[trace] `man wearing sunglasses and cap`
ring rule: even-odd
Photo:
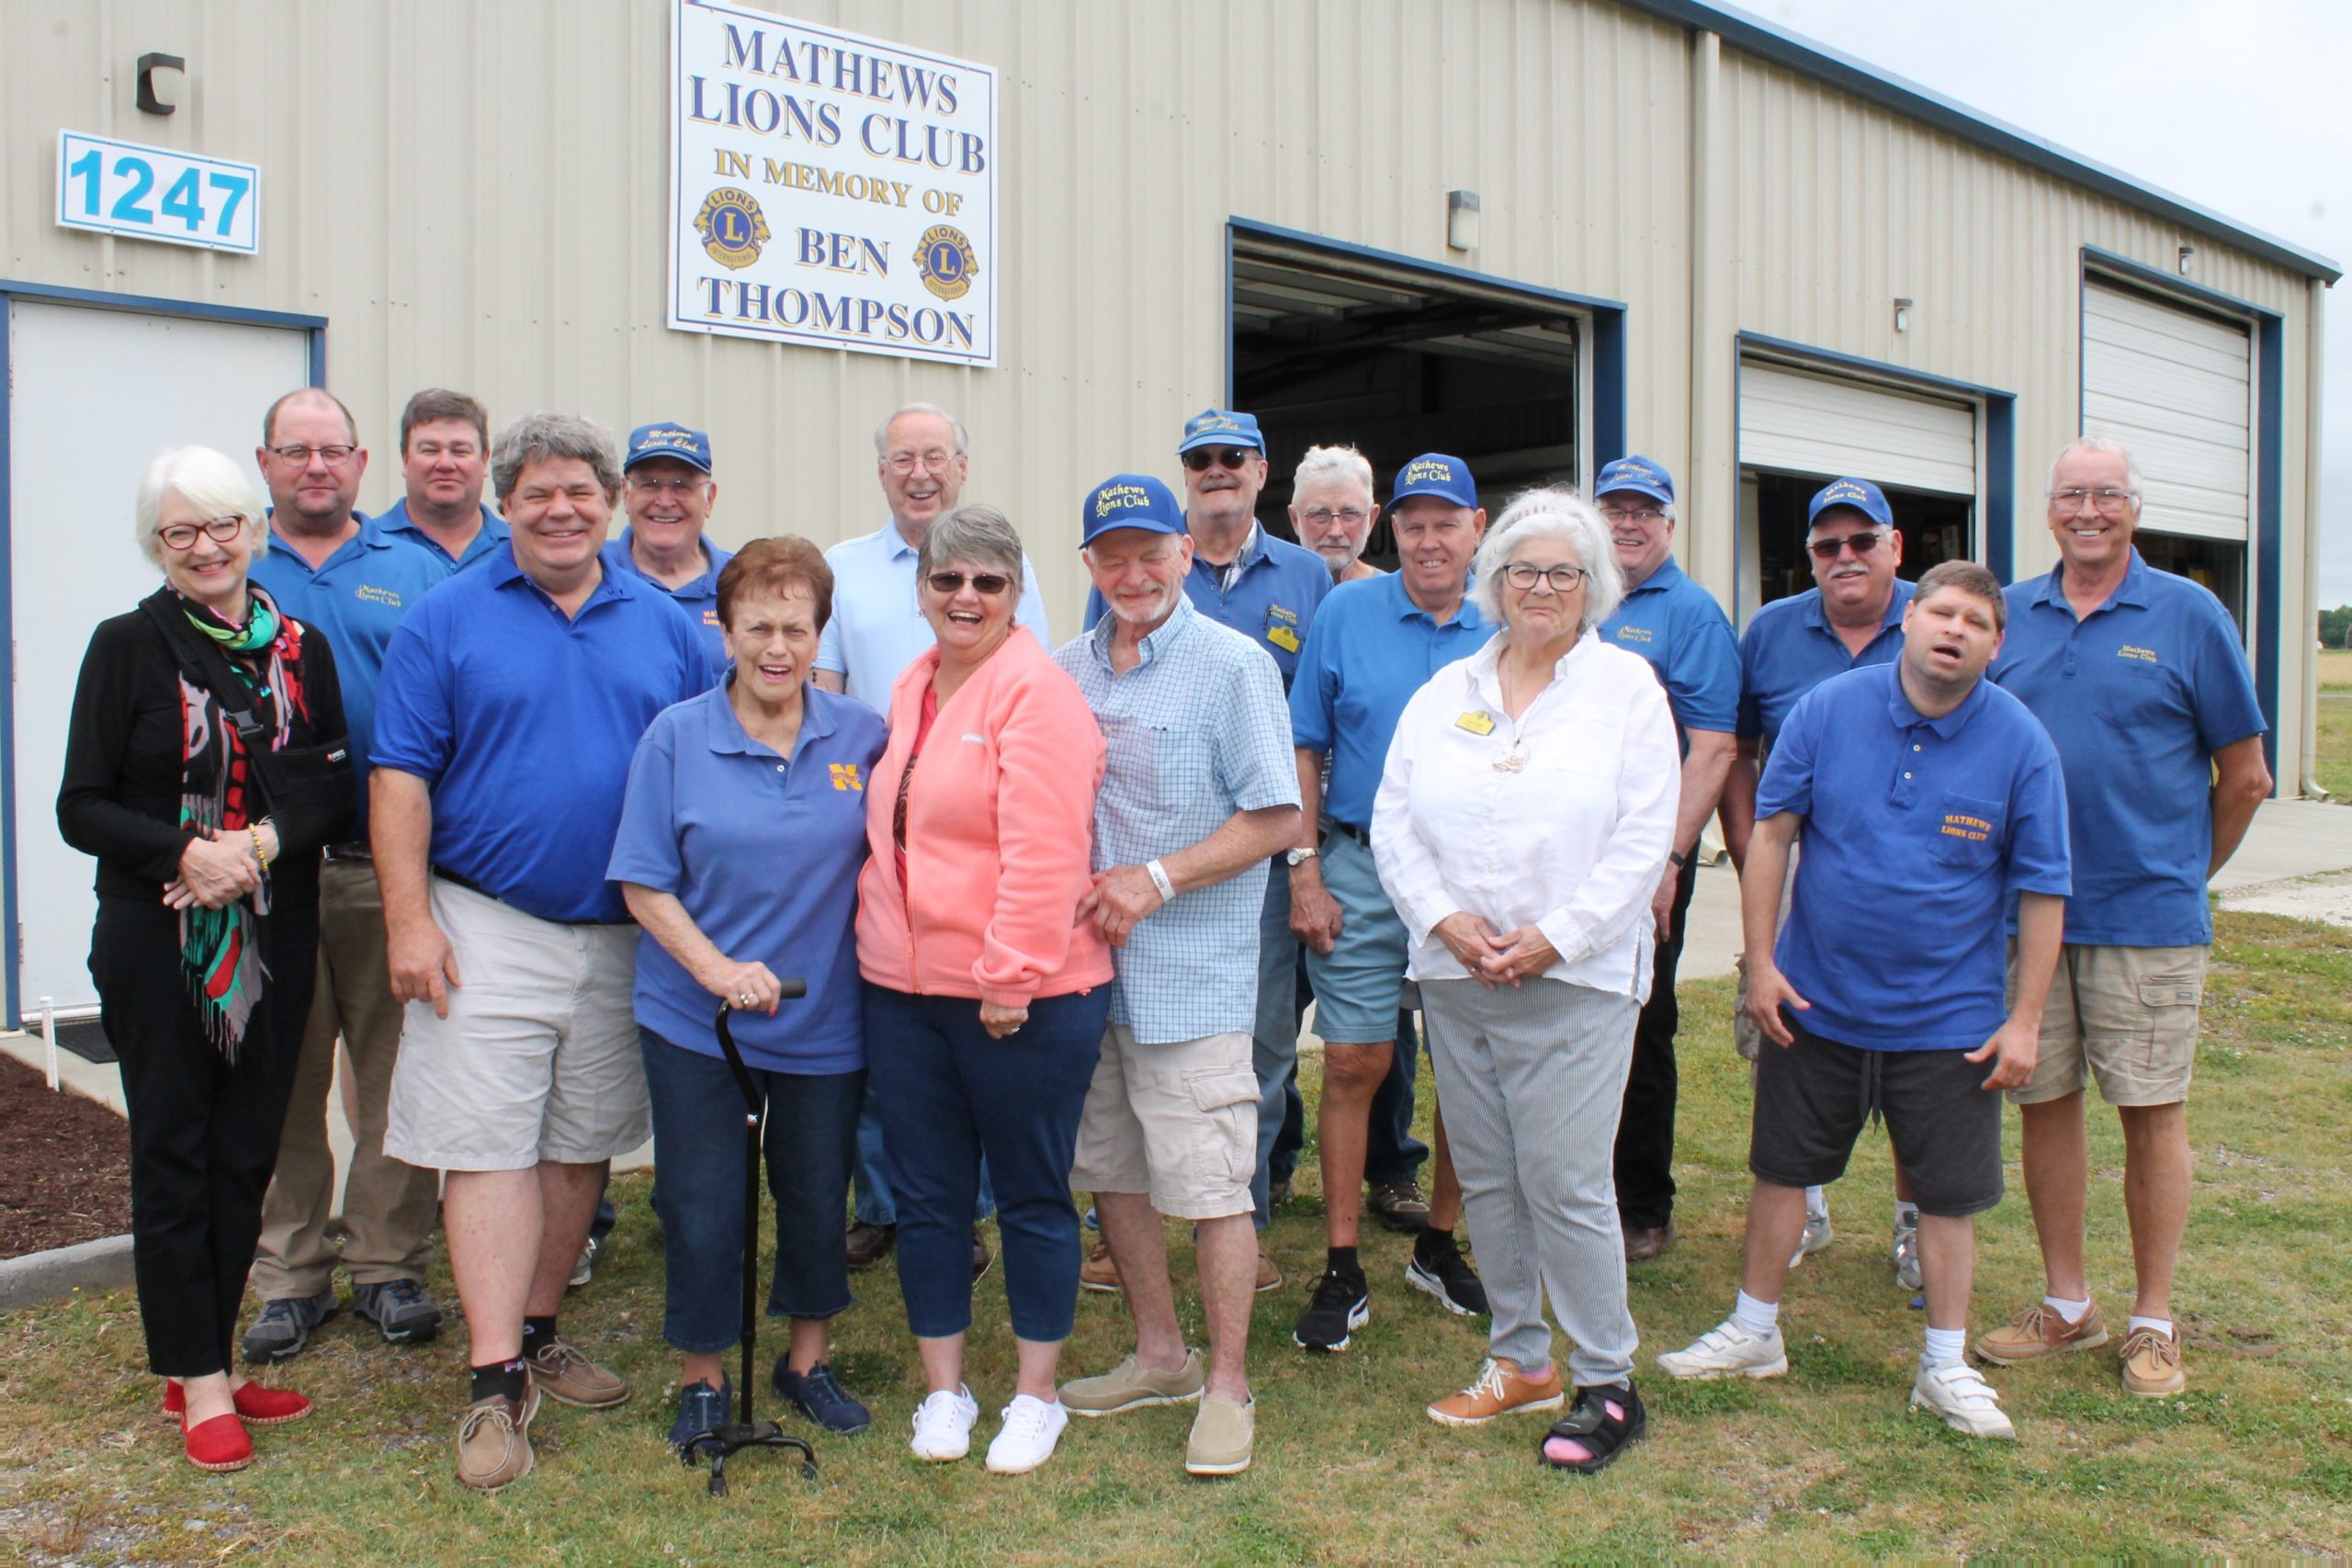
[[[1894,662],[1903,647],[1902,620],[1915,589],[1896,577],[1904,545],[1883,491],[1870,481],[1849,477],[1838,479],[1813,496],[1809,505],[1806,547],[1816,587],[1761,606],[1740,638],[1743,691],[1736,718],[1736,750],[1725,780],[1721,805],[1727,848],[1743,871],[1753,825],[1759,772],[1784,721],[1802,697],[1825,680],[1856,668]],[[1900,1285],[1908,1291],[1921,1288],[1917,1242],[1917,1212],[1898,1161],[1891,1258]],[[1833,1233],[1823,1190],[1807,1188],[1805,1228],[1793,1263],[1829,1246]],[[1745,970],[1741,1008],[1735,1017],[1741,1055],[1755,1061],[1755,1033],[1745,1025]]]

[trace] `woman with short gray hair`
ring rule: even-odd
[[[1561,489],[1520,496],[1491,531],[1475,563],[1480,607],[1505,628],[1475,655],[1440,670],[1406,706],[1388,754],[1370,830],[1382,880],[1406,924],[1467,1220],[1491,1306],[1489,1357],[1470,1386],[1427,1407],[1431,1419],[1456,1427],[1567,1404],[1544,1314],[1545,1295],[1570,1340],[1574,1405],[1538,1446],[1546,1465],[1589,1473],[1606,1467],[1647,1425],[1631,1379],[1635,1343],[1613,1187],[1612,1153],[1639,1007],[1648,989],[1653,938],[1648,905],[1668,853],[1679,794],[1679,744],[1666,698],[1644,659],[1601,640],[1596,629],[1622,597],[1622,579],[1607,533],[1589,502]]]

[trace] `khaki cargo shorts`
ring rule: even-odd
[[[2097,1083],[2102,1100],[2117,1107],[2159,1106],[2185,1101],[2189,1085],[2210,948],[2204,946],[2138,947],[2064,944],[2044,1011],[2036,1071],[2026,1086],[2008,1091],[2012,1101],[2024,1106],[2059,1099]],[[2009,943],[2009,998],[2014,1001],[2017,944]]]
[[[1260,1095],[1250,1033],[1237,1031],[1171,1043],[1138,1043],[1129,1025],[1114,1023],[1103,1035],[1101,1057],[1081,1113],[1071,1185],[1085,1191],[1148,1195],[1155,1210],[1166,1216],[1200,1221],[1251,1213]]]

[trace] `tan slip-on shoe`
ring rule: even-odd
[[[476,1491],[495,1492],[529,1473],[535,1462],[527,1429],[538,1408],[540,1393],[535,1382],[526,1382],[526,1393],[520,1401],[495,1395],[472,1403],[461,1419],[458,1439],[457,1473],[461,1483]]]
[[[1080,1272],[1080,1285],[1082,1290],[1108,1293],[1118,1293],[1124,1289],[1116,1264],[1112,1258],[1108,1244],[1101,1243],[1093,1247],[1082,1263]]]
[[[1564,1405],[1564,1390],[1555,1365],[1541,1380],[1525,1378],[1517,1365],[1509,1360],[1490,1358],[1483,1363],[1479,1375],[1470,1386],[1428,1405],[1425,1411],[1434,1422],[1453,1427],[1478,1427],[1502,1415],[1519,1411],[1555,1410]]]
[[[1205,1384],[1205,1363],[1199,1350],[1188,1349],[1182,1368],[1165,1371],[1144,1368],[1131,1353],[1107,1373],[1073,1380],[1061,1386],[1059,1396],[1064,1408],[1072,1416],[1100,1416],[1150,1405],[1193,1402],[1200,1398]]]
[[[1270,1256],[1261,1249],[1257,1257],[1255,1289],[1256,1293],[1263,1293],[1279,1289],[1283,1281],[1283,1276]]]
[[[619,1405],[630,1396],[629,1385],[616,1373],[590,1359],[576,1347],[560,1336],[530,1357],[529,1367],[535,1387],[558,1402],[584,1408],[600,1409]]]
[[[2095,1348],[2106,1344],[2109,1338],[2098,1307],[2094,1303],[2079,1321],[2071,1325],[2045,1303],[2038,1302],[2022,1310],[2008,1325],[1980,1336],[1973,1348],[1978,1359],[1998,1366],[2012,1366],[2073,1351]]]
[[[2136,1396],[2153,1398],[2165,1397],[2184,1392],[2187,1382],[2177,1331],[2168,1336],[2153,1327],[2142,1326],[2128,1333],[2121,1350],[2121,1381],[2126,1391]]]
[[[1199,1477],[1238,1474],[1250,1466],[1254,1443],[1254,1400],[1242,1404],[1215,1395],[1204,1397],[1188,1439],[1185,1464],[1186,1472]]]

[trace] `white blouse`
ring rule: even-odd
[[[1457,910],[1482,917],[1498,935],[1533,924],[1560,953],[1546,976],[1646,1000],[1655,936],[1650,905],[1667,863],[1679,801],[1680,762],[1677,735],[1664,692],[1647,661],[1588,630],[1556,664],[1552,681],[1515,723],[1505,713],[1496,666],[1509,632],[1490,640],[1478,653],[1439,670],[1409,701],[1395,731],[1375,803],[1370,838],[1383,882],[1413,942],[1408,974],[1417,980],[1468,977],[1466,969],[1431,931]]]

